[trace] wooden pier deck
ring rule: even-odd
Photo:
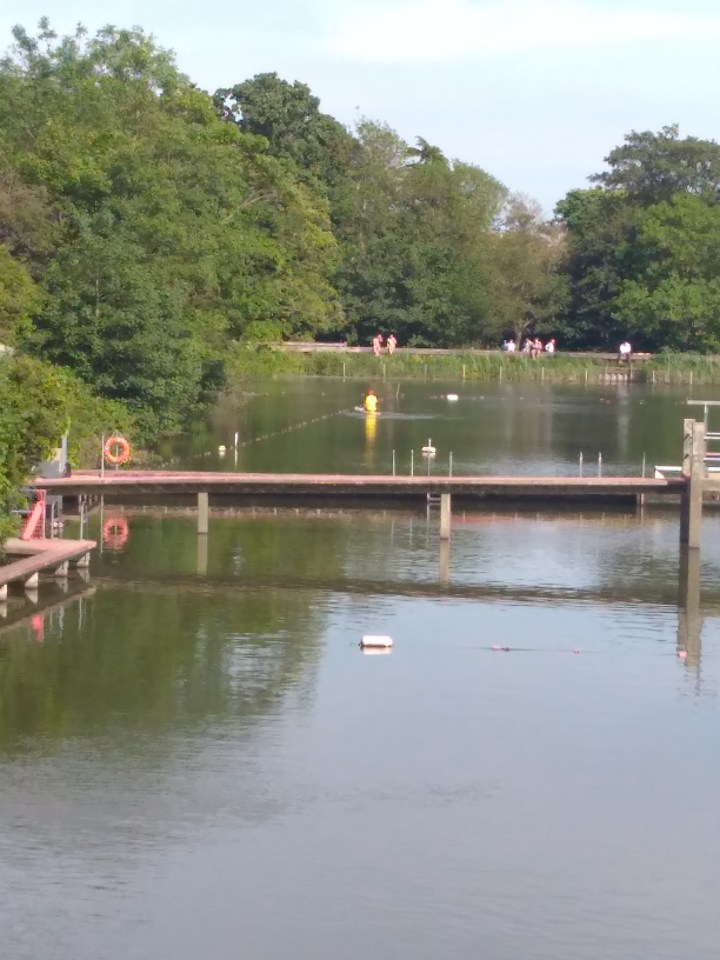
[[[96,546],[96,540],[45,539],[24,541],[17,538],[9,538],[4,545],[5,554],[11,559],[7,563],[0,565],[0,603],[7,598],[8,584],[16,582],[23,583],[27,589],[37,587],[40,573],[49,571],[58,577],[66,577],[70,561],[77,561],[78,565],[87,565],[90,553]]]
[[[76,471],[70,477],[36,480],[35,484],[55,493],[72,496],[105,494],[115,498],[166,495],[203,494],[232,495],[245,498],[297,497],[402,499],[448,494],[462,498],[562,500],[626,499],[645,495],[663,496],[680,494],[688,482],[684,478],[523,476],[362,475],[218,472],[148,470],[144,471],[120,470],[116,471]]]

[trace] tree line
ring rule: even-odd
[[[328,339],[367,344],[375,332],[394,333],[402,346],[498,346],[506,337],[555,336],[560,348],[613,349],[627,337],[637,349],[712,352],[720,345],[720,205],[720,145],[680,135],[676,127],[630,135],[606,157],[607,169],[561,200],[552,217],[476,165],[449,158],[421,137],[410,145],[383,122],[364,119],[351,131],[325,112],[306,84],[265,73],[207,94],[179,71],[171,54],[141,31],[107,27],[90,37],[83,28],[59,38],[44,19],[34,36],[17,26],[9,52],[0,63],[0,343],[73,381],[75,394],[100,398],[95,415],[117,422],[121,409],[147,441],[176,428],[218,396],[242,344],[294,339]]]

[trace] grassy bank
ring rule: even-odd
[[[529,381],[602,383],[630,379],[634,382],[651,382],[671,384],[720,384],[720,357],[694,354],[660,354],[651,358],[634,361],[629,368],[606,356],[558,354],[533,360],[522,355],[465,351],[432,354],[399,351],[393,356],[335,350],[305,352],[288,352],[268,346],[238,348],[229,363],[230,379],[276,376],[321,376],[366,379],[457,379],[518,382]]]

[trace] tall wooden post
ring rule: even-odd
[[[700,643],[702,624],[700,609],[700,570],[699,553],[698,549],[682,548],[680,554],[678,610],[678,632],[677,641],[678,653],[685,656],[689,665],[698,666],[700,659]]]
[[[208,558],[208,536],[197,536],[197,572],[199,576],[207,576]]]
[[[441,585],[446,586],[449,581],[449,571],[450,549],[449,539],[441,539],[440,544],[439,573],[439,581]]]
[[[447,493],[442,493],[440,497],[440,540],[450,540],[451,516],[451,494]]]
[[[209,524],[209,496],[207,491],[197,493],[197,534],[204,535],[208,534]]]
[[[680,527],[680,540],[690,548],[698,549],[700,545],[702,518],[702,503],[705,472],[705,424],[701,421],[685,420],[684,425],[683,448],[683,464],[682,471],[687,483],[682,493]]]

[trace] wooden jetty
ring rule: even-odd
[[[34,484],[60,495],[79,498],[105,496],[118,500],[153,497],[197,496],[197,528],[199,534],[208,534],[209,495],[239,498],[256,502],[264,499],[293,498],[404,500],[420,498],[440,502],[440,540],[450,539],[452,499],[565,502],[610,501],[643,504],[646,497],[677,497],[680,502],[680,542],[691,548],[700,547],[703,495],[720,491],[720,478],[710,465],[719,456],[707,452],[707,440],[716,437],[707,430],[707,401],[704,421],[684,420],[682,465],[677,468],[677,475],[667,477],[656,470],[654,477],[574,476],[411,475],[259,473],[169,470],[106,470],[78,471],[67,477],[37,479]]]
[[[4,545],[5,554],[11,559],[0,567],[0,604],[7,599],[9,583],[22,583],[26,589],[33,589],[38,586],[40,573],[50,572],[56,578],[67,578],[70,562],[74,561],[79,568],[89,566],[90,552],[97,546],[94,540],[46,539],[39,539],[24,541],[17,538],[9,538]]]
[[[197,497],[198,534],[208,533],[209,495],[249,499],[256,502],[262,499],[295,498],[400,500],[436,498],[440,504],[440,539],[449,539],[452,497],[477,500],[598,501],[642,502],[646,495],[680,496],[687,482],[685,478],[603,477],[432,476],[255,473],[146,470],[119,470],[115,471],[78,471],[67,477],[38,480],[37,483],[57,494],[76,497],[99,495],[120,499],[165,496],[193,495]]]
[[[36,485],[67,496],[94,495],[103,494],[118,497],[195,494],[223,494],[258,499],[276,497],[310,496],[377,499],[414,498],[446,494],[475,499],[627,499],[646,494],[679,495],[685,483],[683,478],[604,477],[512,476],[371,475],[218,472],[145,470],[120,470],[112,471],[76,471],[69,477],[37,480]]]

